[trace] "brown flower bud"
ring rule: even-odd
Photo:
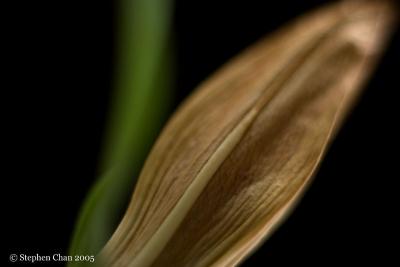
[[[182,266],[200,267],[205,266],[234,266],[244,259],[254,248],[267,238],[300,197],[316,170],[331,140],[360,90],[362,84],[369,74],[386,40],[386,36],[394,17],[387,1],[348,1],[331,5],[303,17],[247,50],[229,63],[199,87],[179,109],[163,131],[146,162],[139,179],[130,205],[119,227],[101,254],[107,266],[155,267]]]

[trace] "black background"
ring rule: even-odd
[[[2,262],[7,263],[9,253],[43,254],[59,253],[65,254],[80,204],[97,174],[96,169],[112,83],[112,72],[114,65],[114,32],[115,7],[113,1],[14,1],[4,6],[2,42],[5,46],[3,61],[1,100],[2,117],[1,132],[6,135],[2,139],[2,222],[2,242],[5,247]],[[399,101],[397,96],[400,61],[400,39],[397,31],[386,54],[357,106],[333,144],[312,186],[298,207],[286,222],[243,266],[284,266],[293,263],[317,266],[354,264],[359,265],[371,263],[375,266],[394,266],[393,260],[398,260],[398,248],[395,215],[399,211],[398,162],[398,128]],[[173,32],[175,38],[177,67],[176,78],[175,107],[195,86],[227,60],[247,46],[296,16],[327,1],[254,1],[199,1],[179,0],[176,5]]]

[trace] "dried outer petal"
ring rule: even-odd
[[[313,175],[329,143],[359,92],[363,82],[370,72],[383,46],[394,19],[390,4],[385,1],[348,1],[328,6],[301,18],[247,50],[229,63],[199,87],[179,109],[170,121],[156,143],[144,166],[129,207],[121,223],[101,255],[107,266],[155,267],[160,266],[235,266],[269,235],[299,198]]]

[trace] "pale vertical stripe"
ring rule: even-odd
[[[131,267],[146,267],[151,265],[156,258],[162,251],[185,217],[196,200],[202,192],[219,167],[239,142],[256,117],[257,113],[256,110],[251,110],[227,137],[210,158],[190,185],[176,205],[160,227],[139,253],[129,265]]]

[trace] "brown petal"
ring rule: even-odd
[[[268,235],[298,199],[312,176],[334,133],[353,102],[383,45],[387,31],[394,17],[385,1],[349,1],[324,8],[302,18],[252,47],[228,64],[207,81],[186,101],[169,122],[153,149],[142,171],[129,208],[116,232],[103,251],[102,256],[108,266],[232,266],[237,264]]]

